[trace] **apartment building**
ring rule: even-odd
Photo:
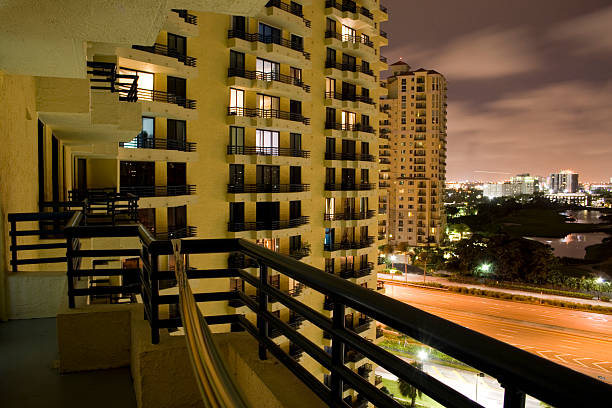
[[[379,24],[387,19],[387,11],[377,0],[345,1],[275,1],[185,2],[188,10],[138,2],[102,13],[96,24],[88,25],[77,18],[86,12],[77,4],[71,16],[74,27],[58,27],[42,20],[34,33],[28,24],[10,26],[16,38],[27,38],[29,48],[16,50],[3,42],[0,78],[2,100],[11,101],[0,109],[2,152],[0,194],[3,218],[8,213],[45,211],[45,203],[91,201],[113,194],[138,197],[138,220],[158,237],[244,238],[376,291],[377,248],[387,237],[380,233],[378,166],[379,116],[378,100],[388,92],[380,84],[380,72],[388,68],[379,50],[389,43]],[[9,285],[2,288],[2,318],[55,314],[66,274],[58,265],[22,265],[17,272],[10,272],[10,238],[4,220],[2,224],[2,265]],[[330,317],[331,300],[271,271],[269,283]],[[279,303],[273,303],[270,311],[331,353],[331,340],[319,329],[301,319]],[[248,260],[219,254],[196,260],[190,266],[196,268],[244,267],[257,273]],[[370,319],[346,308],[345,325],[373,342],[378,334]],[[254,296],[254,290],[235,279],[193,284],[203,291],[241,290]],[[347,352],[346,363],[363,377],[374,381],[373,365],[357,353]],[[208,303],[206,314],[247,313],[243,306],[228,301]],[[305,355],[299,362],[323,381],[328,381],[328,372]],[[37,46],[46,35],[57,51],[39,59]],[[45,302],[29,309],[18,302],[36,292]],[[302,355],[282,335],[274,339],[299,360]],[[109,260],[125,268],[131,261],[128,256]],[[162,268],[173,268],[172,255],[159,260]],[[45,272],[39,280],[27,279],[27,272]],[[357,395],[348,388],[344,397],[357,404]],[[133,20],[147,30],[135,30]],[[40,253],[54,255],[53,247]],[[34,236],[28,242],[41,242]]]
[[[388,241],[392,244],[405,242],[412,246],[439,244],[444,234],[445,220],[443,201],[446,168],[446,81],[443,75],[435,71],[422,69],[411,70],[409,65],[401,61],[391,64],[391,75],[386,82],[388,96],[380,102],[388,117],[381,120],[381,133],[389,137],[388,142],[380,146],[379,154],[381,166],[381,186],[388,188],[388,199],[382,196],[380,204],[382,210],[388,209]]]

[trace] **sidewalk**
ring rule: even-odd
[[[544,294],[533,292],[493,287],[483,285],[471,284],[467,284],[449,281],[447,278],[428,276],[426,278],[426,282],[433,282],[449,286],[470,288],[474,288],[517,295],[530,296],[535,298],[556,300],[582,304],[588,304],[612,308],[612,302],[605,302],[597,300],[586,299],[556,295]],[[407,280],[405,275],[384,274],[380,273],[378,275],[378,279],[382,279],[396,281],[399,283],[408,281],[413,283],[418,284],[423,282],[423,275],[421,274],[408,273]]]

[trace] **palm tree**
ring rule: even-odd
[[[400,378],[399,377],[397,381],[400,394],[404,397],[411,398],[411,407],[415,407],[415,403],[417,396],[420,397],[422,396],[422,392],[410,383],[405,381]],[[411,364],[417,368],[419,365],[415,362]]]

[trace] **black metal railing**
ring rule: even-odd
[[[228,231],[232,232],[249,231],[272,230],[277,230],[295,228],[309,223],[309,216],[303,216],[286,220],[270,220],[250,222],[228,222]]]
[[[188,109],[196,109],[196,101],[192,99],[187,99],[186,97],[162,91],[138,88],[137,95],[139,100],[148,101],[161,102],[175,104]]]
[[[281,74],[277,72],[250,71],[242,69],[229,67],[228,72],[228,77],[240,77],[252,80],[259,80],[269,82],[275,81],[300,87],[306,92],[310,92],[310,85],[307,85],[302,82],[301,78],[297,78],[289,75]]]
[[[302,53],[303,56],[308,60],[310,60],[310,53],[305,51],[301,42],[297,42],[286,39],[279,36],[275,36],[273,35],[269,36],[258,33],[247,33],[243,31],[237,30],[228,30],[228,38],[238,38],[250,42],[260,42],[266,44],[276,44]]]
[[[337,152],[333,153],[329,152],[325,152],[325,160],[337,160],[360,161],[365,161],[372,162],[376,159],[373,155],[367,154],[352,153],[344,152]]]
[[[185,20],[185,22],[193,25],[197,25],[197,16],[192,14],[189,14],[187,10],[181,9],[172,9],[172,11],[178,14],[181,18]]]
[[[132,45],[133,49],[139,50],[159,55],[167,56],[176,59],[180,62],[187,66],[196,67],[197,59],[193,57],[188,56],[180,52],[174,48],[170,48],[166,45],[158,43],[154,43],[152,46]]]
[[[329,31],[329,30],[325,32],[325,38],[335,38],[343,42],[358,43],[363,44],[369,47],[373,47],[374,45],[372,41],[362,36],[345,34],[342,34],[335,31]]]
[[[305,18],[304,17],[301,6],[297,6],[292,3],[292,4],[285,3],[279,0],[269,0],[265,7],[275,7],[287,12],[296,16],[301,17],[306,27],[311,28],[311,21]]]
[[[353,220],[361,220],[373,218],[376,214],[376,210],[366,210],[368,211],[356,212],[332,213],[324,213],[324,221],[330,221]]]
[[[158,186],[120,186],[120,191],[122,194],[127,193],[133,194],[138,197],[163,197],[168,196],[191,195],[196,194],[196,185],[160,185]]]
[[[87,74],[91,76],[89,80],[93,85],[89,88],[96,90],[107,90],[113,93],[118,93],[120,101],[136,102],[139,96],[137,91],[138,79],[138,75],[118,74],[116,70],[116,65],[113,63],[93,61],[87,61]]]
[[[276,156],[296,157],[309,158],[310,156],[310,152],[305,150],[289,148],[273,147],[249,146],[237,146],[227,145],[227,154],[246,155]]]
[[[418,389],[442,405],[450,407],[482,407],[464,395],[354,332],[375,320],[497,379],[505,389],[504,408],[523,408],[526,394],[554,406],[583,406],[585,394],[592,401],[608,401],[612,396],[610,385],[456,324],[313,267],[241,239],[181,239],[174,256],[187,266],[191,257],[215,253],[237,253],[254,260],[260,272],[256,275],[239,269],[184,270],[188,279],[228,278],[242,280],[242,285],[257,291],[256,301],[241,290],[225,292],[196,293],[192,295],[196,302],[238,301],[257,315],[257,327],[241,314],[205,316],[207,324],[230,324],[237,330],[245,330],[259,341],[259,358],[266,359],[269,351],[329,406],[344,406],[343,389],[352,388],[360,395],[350,404],[361,404],[368,401],[378,407],[400,407],[399,403],[367,381],[361,375],[345,366],[346,362],[360,362],[365,358]],[[174,253],[169,241],[156,241],[143,226],[88,227],[79,225],[83,216],[77,211],[65,229],[68,239],[68,291],[70,308],[75,306],[74,298],[83,294],[71,284],[76,276],[86,273],[70,265],[80,265],[82,257],[106,256],[108,250],[78,250],[78,241],[85,238],[134,236],[140,238],[142,245],[134,253],[141,258],[142,269],[135,271],[140,278],[140,289],[147,319],[152,329],[152,342],[159,343],[159,329],[182,326],[181,318],[160,319],[159,304],[178,304],[179,295],[159,295],[159,281],[175,279],[173,272],[159,270],[158,257]],[[300,283],[328,298],[327,307],[333,309],[333,318],[325,316],[293,296],[274,287],[267,279],[271,270]],[[269,300],[274,300],[323,331],[324,337],[331,338],[331,349],[328,353],[268,310]],[[293,356],[285,351],[269,337],[271,328],[280,330],[299,352],[307,354],[332,373],[328,381],[323,383],[300,365]],[[348,307],[367,317],[351,330],[346,327],[345,314]]]
[[[364,125],[360,123],[352,123],[330,122],[325,122],[325,129],[330,129],[346,131],[360,131],[368,133],[376,133],[373,127],[369,125]]]
[[[231,116],[256,117],[268,119],[273,118],[301,122],[306,125],[310,125],[310,118],[305,117],[300,113],[291,112],[274,109],[247,108],[237,107],[228,107],[228,115]]]
[[[380,59],[381,62],[386,63],[388,62],[387,58],[381,55],[379,59]]]
[[[388,40],[388,36],[387,32],[386,32],[382,30],[380,30],[380,36],[384,38],[387,38]]]
[[[359,241],[350,241],[348,240],[339,242],[329,243],[324,244],[324,250],[332,252],[332,251],[345,250],[354,250],[366,248],[371,247],[375,241],[374,237],[370,236],[366,238]]]
[[[352,94],[345,94],[337,92],[328,91],[324,93],[326,99],[336,99],[345,101],[362,102],[368,104],[373,105],[374,103],[373,99],[368,96]]]
[[[359,72],[363,73],[370,76],[374,76],[374,71],[369,68],[362,65],[356,64],[348,64],[331,61],[325,61],[325,68],[334,68],[342,71]]]
[[[141,133],[129,142],[120,142],[118,146],[125,148],[138,148],[164,150],[174,150],[188,152],[196,152],[196,143],[178,140],[166,139],[151,137],[144,133]]]
[[[359,13],[370,19],[373,19],[373,14],[367,9],[363,7],[358,7],[355,2],[351,1],[343,1],[342,3],[338,3],[333,0],[326,0],[325,5],[326,8],[334,8],[340,11],[345,12]]]
[[[341,268],[340,272],[340,276],[344,279],[352,279],[350,278],[356,279],[368,276],[372,273],[374,267],[373,263],[370,262],[362,266],[358,269],[352,269],[354,268],[346,269]]]
[[[383,6],[382,3],[379,5],[380,11],[381,11],[387,14],[388,12],[388,11],[387,7]]]
[[[152,233],[156,240],[169,240],[183,238],[192,238],[197,236],[197,227],[193,226],[187,226],[179,228],[172,228],[167,231],[163,231],[152,228],[147,228]]]
[[[325,190],[330,191],[360,191],[371,190],[375,188],[375,183],[325,183]]]
[[[255,184],[228,184],[228,193],[238,194],[239,193],[286,193],[305,192],[310,190],[310,184],[270,184],[259,183]]]

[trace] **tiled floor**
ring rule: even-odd
[[[74,407],[135,408],[136,404],[129,368],[67,374],[60,375],[54,366],[57,359],[56,320],[52,319],[15,320],[0,323],[0,407],[5,408],[54,407],[70,408]]]

